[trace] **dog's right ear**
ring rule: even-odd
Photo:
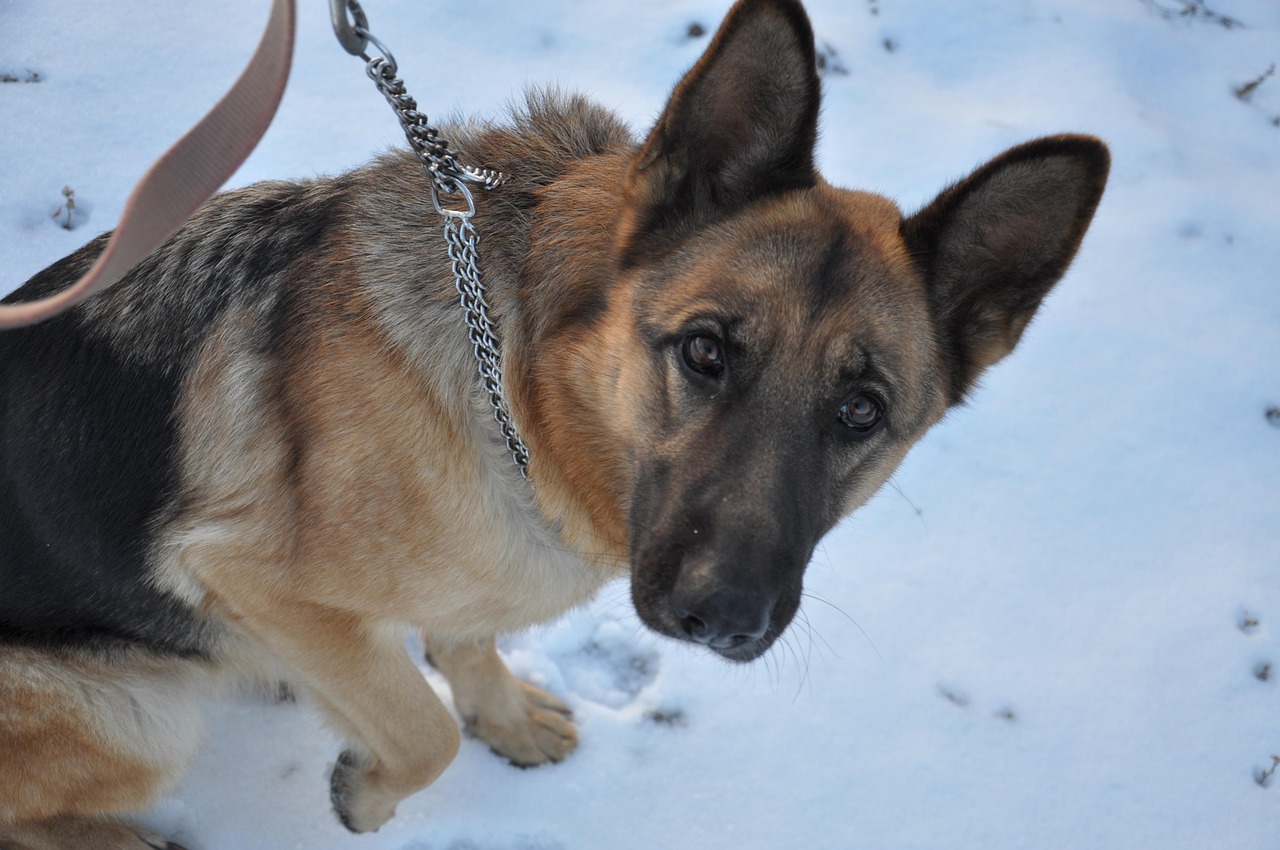
[[[617,238],[624,266],[655,245],[672,243],[686,233],[767,194],[814,185],[813,149],[816,139],[820,92],[812,30],[802,6],[795,0],[740,0],[731,10],[704,55],[676,87],[662,115],[632,165],[627,178],[627,209]]]

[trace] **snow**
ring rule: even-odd
[[[1280,397],[1280,77],[1263,82],[1246,103],[1232,92],[1280,60],[1280,5],[1273,0],[1208,0],[1246,26],[1157,14],[1178,0],[975,0],[954,4],[875,0],[811,0],[817,38],[849,73],[827,75],[820,162],[832,183],[881,190],[911,209],[1009,144],[1061,130],[1097,133],[1113,146],[1113,179],[1079,258],[1011,359],[991,371],[974,399],[928,435],[881,494],[826,539],[807,575],[808,599],[786,642],[753,667],[735,667],[645,632],[631,611],[625,587],[610,587],[589,608],[502,644],[512,669],[560,694],[576,711],[582,745],[561,765],[517,771],[472,740],[436,785],[402,803],[397,818],[370,837],[348,835],[328,810],[326,775],[340,747],[309,704],[213,704],[206,746],[184,785],[141,818],[194,850],[361,847],[370,850],[588,850],[592,848],[1273,848],[1280,845],[1280,776],[1266,788],[1254,778],[1280,749],[1280,430],[1263,415]],[[0,84],[0,292],[114,225],[133,182],[229,85],[256,41],[269,4],[256,0],[207,4],[0,0],[0,73],[42,80]],[[554,82],[593,94],[643,130],[708,40],[686,36],[692,21],[714,29],[725,0],[663,0],[626,4],[557,0],[455,4],[367,0],[372,29],[394,50],[410,88],[427,112],[495,115],[528,83]],[[276,124],[231,183],[338,172],[399,141],[397,125],[359,67],[332,39],[323,2],[302,2],[295,73]],[[88,222],[68,232],[51,217],[69,184]]]

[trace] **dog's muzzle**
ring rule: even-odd
[[[674,618],[685,636],[718,652],[744,649],[747,644],[758,641],[768,633],[774,600],[763,595],[722,588],[706,591],[697,587],[687,587],[688,582],[679,581],[672,594],[671,605]]]

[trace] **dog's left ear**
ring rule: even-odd
[[[668,244],[688,231],[768,194],[814,185],[813,149],[816,139],[820,94],[812,29],[801,5],[795,0],[740,0],[731,10],[706,52],[676,87],[662,115],[632,165],[627,178],[628,216],[619,235],[624,261],[652,244]]]
[[[959,402],[983,370],[1011,352],[1047,293],[1065,272],[1079,246],[1103,192],[1109,170],[1109,151],[1101,141],[1090,136],[1062,135],[1032,141],[1009,150],[941,194],[922,211],[902,222],[902,235],[925,278],[945,360],[951,370],[950,403]]]

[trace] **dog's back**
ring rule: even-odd
[[[208,642],[196,610],[159,586],[150,574],[151,546],[165,518],[179,510],[178,405],[184,380],[212,324],[229,306],[277,298],[275,274],[335,221],[337,186],[271,181],[221,196],[204,208],[178,234],[106,294],[44,323],[0,334],[0,518],[0,640],[63,647],[135,644],[165,653],[203,654]],[[15,303],[52,295],[87,270],[105,245],[107,234],[40,273],[4,301]]]
[[[41,324],[0,334],[0,517],[0,640],[53,646],[139,643],[165,652],[196,653],[201,649],[195,612],[177,600],[145,581],[148,530],[174,489],[175,424],[171,415],[181,377],[180,365],[138,361],[82,320],[79,310]],[[8,300],[19,301],[44,295],[89,265],[105,240],[99,239],[38,275]]]

